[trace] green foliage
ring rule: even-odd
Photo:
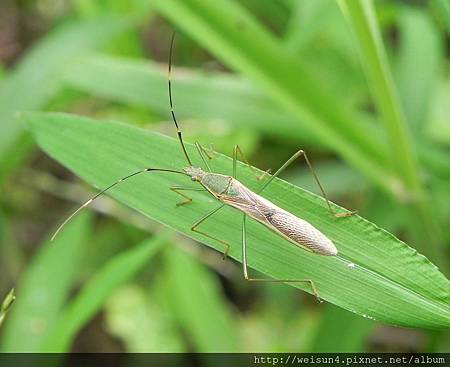
[[[213,350],[220,352],[231,352],[239,350],[238,335],[238,324],[220,290],[220,286],[216,277],[211,275],[204,267],[189,256],[179,251],[170,250],[166,252],[167,267],[164,276],[164,291],[168,305],[180,325],[191,337],[190,342],[194,344],[198,352],[207,352]]]
[[[0,326],[1,326],[5,319],[6,315],[10,309],[15,300],[14,289],[12,289],[6,296],[0,306]]]
[[[11,352],[23,352],[33,350],[40,350],[51,329],[55,324],[57,317],[70,293],[73,285],[77,267],[86,241],[87,227],[89,223],[88,215],[78,217],[55,242],[46,241],[39,253],[23,275],[21,283],[17,290],[17,301],[8,321],[5,325],[5,332],[2,339],[1,350]]]
[[[176,73],[174,85],[174,99],[176,111],[180,119],[195,118],[198,125],[205,125],[208,120],[218,119],[232,123],[234,127],[245,128],[294,141],[312,139],[311,135],[301,128],[292,130],[292,126],[296,122],[290,115],[284,112],[269,98],[246,81],[225,73],[211,73],[207,74],[190,70],[183,70],[183,78],[178,78]],[[126,58],[121,58],[94,54],[83,58],[77,63],[67,69],[64,79],[65,83],[72,88],[113,101],[147,108],[161,115],[167,114],[167,71],[156,63]],[[248,109],[248,103],[252,103],[252,108]],[[198,130],[200,126],[192,128]]]
[[[266,197],[316,226],[334,242],[341,254],[333,258],[318,256],[299,249],[258,225],[249,226],[249,264],[257,270],[274,278],[289,279],[310,278],[314,280],[323,298],[355,313],[398,325],[435,328],[449,325],[448,281],[427,259],[394,237],[358,216],[339,220],[329,214],[322,199],[308,192],[277,179],[267,190]],[[25,114],[24,121],[29,125],[39,144],[46,152],[95,186],[101,188],[120,178],[145,167],[182,168],[185,163],[176,140],[113,122],[103,122],[61,114]],[[171,174],[148,173],[111,191],[111,195],[129,206],[174,229],[220,250],[221,246],[206,238],[190,231],[190,225],[215,206],[208,195],[196,195],[193,204],[180,208],[175,207],[168,190],[171,185],[186,185],[186,178]],[[209,219],[203,230],[210,230],[218,237],[230,243],[231,247],[230,256],[240,261],[240,225],[243,217],[232,209],[227,209]],[[216,172],[229,173],[232,159],[217,154],[212,163]],[[255,188],[251,173],[241,163],[238,178],[251,187]],[[190,155],[195,156],[195,147],[188,145]],[[294,285],[300,288],[310,291],[306,285]],[[171,163],[166,162],[170,155]]]
[[[100,309],[109,295],[117,288],[129,280],[147,264],[163,243],[163,237],[159,236],[146,241],[127,251],[116,256],[103,266],[92,279],[85,286],[75,299],[70,302],[61,312],[57,321],[47,336],[43,341],[42,351],[47,352],[67,352],[76,334]]]
[[[376,21],[376,15],[373,4],[369,2],[341,0],[339,3],[348,19],[356,37],[355,38],[373,95],[374,102],[378,110],[385,128],[389,149],[388,153],[393,167],[398,172],[398,178],[403,186],[397,188],[398,194],[404,201],[412,203],[418,215],[415,224],[417,229],[416,234],[424,235],[432,240],[428,247],[424,249],[428,255],[437,261],[438,257],[436,246],[439,240],[438,230],[431,214],[431,209],[420,178],[417,162],[417,158],[414,153],[410,133],[408,129],[406,119],[394,85],[388,62],[387,57]],[[421,245],[425,242],[422,237]]]
[[[450,146],[448,50],[445,43],[450,29],[449,0],[421,2],[388,1],[270,0],[119,0],[58,2],[12,0],[0,3],[2,42],[0,57],[0,223],[0,294],[4,296],[14,287],[19,298],[6,314],[0,308],[0,347],[2,351],[126,351],[130,352],[241,351],[448,351],[449,335],[445,331],[401,330],[407,336],[417,332],[420,337],[402,338],[404,345],[383,337],[389,328],[377,328],[377,339],[372,334],[375,326],[386,323],[424,328],[449,327],[449,281],[413,247],[446,272],[449,267],[450,167],[447,153]],[[227,207],[205,222],[203,229],[231,241],[234,260],[222,261],[220,253],[194,244],[188,236],[222,251],[219,245],[188,231],[193,222],[214,208],[213,198],[194,192],[194,204],[177,209],[174,205],[179,198],[167,189],[173,183],[194,184],[172,174],[147,174],[122,184],[110,193],[118,201],[102,196],[89,208],[106,216],[94,222],[87,215],[74,219],[51,246],[45,238],[66,215],[93,193],[70,174],[36,147],[35,136],[47,152],[98,189],[115,179],[150,164],[180,168],[186,164],[176,142],[154,132],[175,136],[168,108],[166,63],[172,28],[177,28],[173,64],[173,93],[175,110],[186,140],[214,144],[215,151],[228,153],[237,142],[255,167],[276,169],[298,148],[306,149],[330,197],[364,216],[337,220],[327,213],[322,199],[278,179],[264,194],[279,205],[310,221],[334,240],[340,251],[339,258],[326,258],[300,250],[255,223],[249,222],[249,265],[269,277],[313,277],[328,305],[321,305],[296,288],[278,284],[250,284],[241,277],[241,214]],[[101,120],[123,121],[154,131],[150,133],[120,125],[66,115],[26,114],[34,135],[27,132],[17,114],[30,110],[68,112]],[[319,194],[308,170],[294,164],[283,176],[288,182]],[[231,160],[217,153],[211,163],[219,172],[231,173]],[[259,187],[246,167],[239,165],[238,177],[252,188]],[[158,221],[184,234],[180,236],[161,235]],[[401,238],[409,247],[384,230]]]
[[[21,133],[21,126],[15,122],[14,114],[20,110],[44,108],[49,101],[59,92],[62,72],[70,63],[74,62],[87,51],[103,44],[113,36],[130,26],[132,22],[122,19],[105,18],[79,22],[65,24],[50,34],[40,43],[36,45],[24,59],[7,77],[0,86],[0,118],[2,122],[0,126],[0,158],[4,156],[12,147]]]
[[[387,190],[391,190],[392,174],[386,165],[387,158],[384,143],[379,140],[372,126],[362,126],[343,104],[337,103],[333,96],[315,80],[301,62],[295,62],[270,33],[265,29],[242,7],[235,2],[221,0],[214,3],[206,1],[185,1],[171,0],[154,2],[157,9],[215,54],[224,62],[238,71],[244,73],[270,96],[302,122],[303,126],[319,138],[325,144],[331,147],[366,174],[376,183]]]
[[[357,318],[345,311],[332,305],[328,305],[320,324],[318,330],[311,348],[312,352],[321,353],[329,352],[352,353],[364,351],[364,347],[363,342],[369,334],[373,327],[373,323],[362,318]],[[351,333],[341,333],[344,329],[351,330]]]

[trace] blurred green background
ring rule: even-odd
[[[413,1],[339,2],[328,0],[153,1],[149,0],[1,0],[0,9],[0,300],[15,286],[18,299],[0,329],[0,351],[149,352],[272,352],[449,351],[449,331],[429,331],[388,326],[362,318],[330,304],[318,304],[313,297],[286,285],[250,285],[243,280],[240,264],[221,260],[221,254],[174,233],[105,196],[67,227],[55,243],[49,244],[49,236],[66,215],[95,191],[39,150],[16,116],[19,110],[63,111],[96,118],[117,120],[175,136],[169,117],[165,74],[171,31],[178,28],[174,57],[175,106],[186,140],[215,145],[213,149],[231,156],[232,146],[238,142],[255,167],[276,169],[300,147],[307,151],[331,199],[352,209],[424,253],[446,273],[449,258],[450,134],[449,4],[447,0]],[[318,191],[307,169],[293,164],[283,178],[314,192]]]

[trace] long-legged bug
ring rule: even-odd
[[[314,294],[320,300],[315,284],[312,279],[275,279],[253,278],[249,276],[247,263],[246,228],[246,220],[248,216],[258,221],[277,234],[292,243],[304,249],[320,255],[331,256],[336,256],[338,252],[333,242],[317,229],[305,220],[301,219],[281,208],[259,195],[276,177],[298,158],[303,157],[317,184],[325,200],[331,214],[337,217],[348,217],[356,212],[336,213],[331,205],[325,192],[304,150],[299,150],[278,169],[262,186],[256,193],[252,191],[236,179],[237,158],[238,154],[252,170],[253,168],[245,158],[239,146],[235,145],[233,152],[233,170],[232,176],[213,173],[208,162],[211,158],[204,147],[196,142],[195,145],[198,153],[206,168],[194,167],[185,146],[173,106],[171,78],[172,59],[175,31],[171,39],[168,66],[168,93],[171,116],[177,131],[177,135],[184,155],[189,165],[181,170],[161,168],[146,168],[135,172],[119,179],[92,197],[71,214],[58,228],[52,237],[52,241],[63,227],[78,213],[93,202],[98,197],[120,183],[141,173],[157,171],[175,173],[189,176],[191,180],[199,183],[203,187],[195,188],[174,186],[169,189],[183,197],[183,201],[175,205],[180,206],[193,202],[191,198],[182,191],[206,191],[220,201],[220,205],[197,221],[191,226],[191,230],[211,239],[220,242],[224,247],[224,258],[227,256],[230,246],[227,242],[203,231],[198,230],[199,225],[226,205],[236,208],[243,213],[242,232],[242,261],[244,278],[248,281],[257,282],[282,282],[286,283],[301,282],[309,283]],[[269,171],[266,171],[259,179]]]

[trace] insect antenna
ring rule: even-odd
[[[180,171],[168,169],[150,168],[147,168],[140,170],[121,178],[110,185],[93,196],[72,213],[57,229],[50,239],[53,241],[61,230],[62,230],[67,223],[71,221],[73,217],[74,217],[82,210],[88,206],[96,199],[110,189],[122,182],[130,178],[138,175],[145,172],[157,171],[166,172],[176,173],[180,174],[187,175],[184,171]]]
[[[171,78],[172,58],[174,41],[176,33],[176,31],[173,31],[171,39],[169,55],[168,68],[168,91],[170,106],[170,110],[172,118],[177,130],[177,134],[182,148],[185,156],[190,166],[192,166],[192,163],[189,157],[185,147],[184,142],[182,138],[182,133],[180,129],[174,112],[173,105],[172,93],[171,82]]]

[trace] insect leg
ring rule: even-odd
[[[303,150],[298,150],[295,154],[287,160],[263,186],[257,193],[260,194],[274,179],[276,177],[290,165],[294,161],[299,157],[303,156],[307,165],[315,180],[319,188],[331,214],[337,217],[347,217],[357,213],[356,211],[345,213],[337,213],[331,205],[327,195],[323,187],[308,158],[306,154]]]
[[[222,240],[202,231],[198,231],[197,227],[208,218],[225,206],[225,204],[221,204],[221,205],[201,218],[196,222],[192,225],[191,230],[198,233],[203,235],[211,239],[215,240],[219,242],[225,246],[225,250],[223,255],[223,259],[227,258],[230,247],[230,246],[227,242]]]
[[[181,192],[179,191],[205,191],[205,189],[203,188],[194,188],[186,187],[174,186],[169,189],[171,190],[177,194],[180,195],[185,198],[185,200],[181,202],[176,203],[176,205],[177,207],[192,202],[192,198],[189,197]]]
[[[213,158],[214,152],[213,145],[214,144],[210,143],[209,148],[206,148],[200,144],[198,144],[198,145],[201,150],[206,156],[209,160],[212,160]]]
[[[209,172],[213,172],[212,171],[207,160],[203,154],[205,153],[208,158],[211,159],[208,154],[207,154],[202,146],[197,142],[196,141],[195,145],[198,152],[204,164],[207,168]]]
[[[275,279],[255,278],[249,277],[248,273],[247,258],[246,232],[246,219],[247,215],[245,214],[243,215],[242,234],[242,261],[244,278],[250,282],[259,282],[282,283],[309,283],[312,291],[314,295],[319,302],[322,302],[314,282],[310,279]]]
[[[236,178],[237,162],[237,158],[238,154],[239,154],[241,158],[247,165],[251,170],[256,177],[257,180],[262,180],[269,172],[270,174],[270,169],[267,170],[261,174],[258,173],[255,169],[249,162],[244,155],[239,145],[235,144],[233,151],[233,177]]]

